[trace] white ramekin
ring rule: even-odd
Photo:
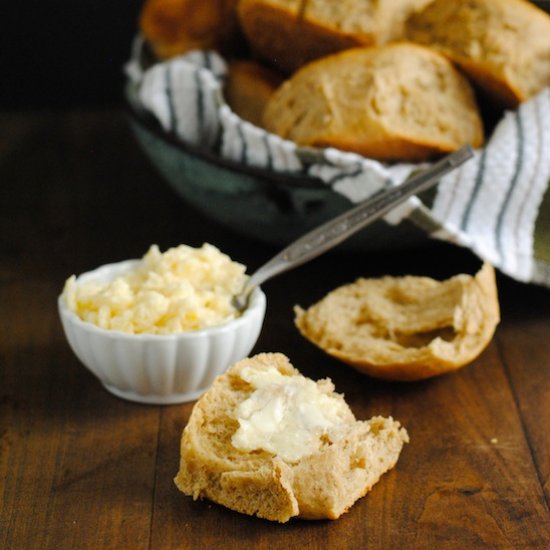
[[[240,317],[215,327],[197,331],[165,335],[143,334],[138,335],[103,329],[93,324],[82,320],[66,306],[61,294],[58,299],[58,308],[64,331],[70,346],[78,358],[101,382],[108,391],[121,398],[142,403],[155,404],[173,404],[191,401],[207,390],[216,376],[222,373],[233,363],[247,356],[255,345],[262,327],[266,308],[266,296],[258,287],[252,294],[248,307]],[[106,265],[81,275],[77,279],[77,283],[92,280],[107,281],[131,269],[139,260],[129,260]]]

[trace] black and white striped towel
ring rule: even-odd
[[[433,236],[467,247],[511,277],[521,281],[550,285],[550,89],[545,89],[536,97],[520,106],[517,111],[507,113],[495,129],[484,148],[475,152],[475,157],[441,180],[437,187],[433,201],[428,204],[414,197],[388,214],[385,219],[388,223],[397,224],[406,217]],[[382,188],[400,183],[419,166],[410,164],[387,165],[353,154],[330,148],[316,151],[305,149],[240,119],[223,101],[222,89],[226,73],[226,63],[216,52],[198,51],[140,70],[138,47],[136,54],[126,67],[126,73],[136,89],[139,106],[155,116],[164,129],[175,134],[184,141],[206,148],[234,161],[284,172],[296,172],[315,176],[355,203],[365,200]]]

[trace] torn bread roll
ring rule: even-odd
[[[302,335],[330,355],[373,377],[401,381],[424,379],[455,370],[473,361],[488,345],[499,321],[499,308],[494,269],[491,265],[485,264],[475,276],[461,274],[441,282],[430,278],[411,276],[362,279],[334,290],[316,304],[305,310],[297,306],[295,310],[295,323]]]
[[[391,418],[374,417],[367,421],[358,421],[340,394],[335,393],[333,383],[328,379],[316,382],[301,375],[290,363],[287,357],[279,353],[263,353],[239,362],[215,380],[210,389],[196,403],[182,435],[180,468],[174,482],[181,491],[195,499],[206,498],[238,512],[284,523],[294,516],[306,519],[336,519],[368,492],[381,476],[395,465],[404,443],[408,441],[407,431]]]

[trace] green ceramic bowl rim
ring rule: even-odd
[[[139,111],[129,98],[125,96],[125,106],[131,120],[162,141],[184,153],[195,157],[207,163],[214,164],[219,168],[261,179],[270,184],[280,186],[286,186],[294,188],[318,188],[332,191],[322,180],[314,177],[290,173],[276,172],[235,162],[190,144],[182,141],[177,135],[165,131],[155,119]]]

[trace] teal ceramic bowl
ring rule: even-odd
[[[352,204],[349,200],[333,191],[324,183],[314,178],[280,173],[238,164],[184,143],[176,137],[165,132],[156,121],[136,108],[129,97],[127,103],[131,127],[142,149],[164,179],[187,204],[236,233],[281,246],[288,244],[308,231],[350,208]],[[344,249],[357,251],[408,247],[428,240],[424,233],[407,220],[395,227],[380,221],[364,229],[340,246]]]
[[[126,94],[130,123],[138,142],[149,159],[166,181],[183,200],[209,218],[240,234],[278,245],[285,245],[322,223],[350,208],[351,202],[328,187],[318,179],[292,174],[283,174],[238,164],[184,143],[176,137],[165,132],[156,121],[135,107],[132,100],[131,88],[127,87]],[[355,250],[398,249],[430,242],[427,235],[406,219],[397,226],[391,226],[382,221],[374,223],[341,245],[343,249]],[[549,12],[550,0],[533,3]],[[151,59],[146,59],[145,63],[152,63]]]

